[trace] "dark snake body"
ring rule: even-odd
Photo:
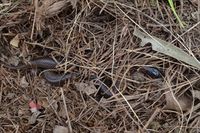
[[[4,65],[3,66],[9,69],[18,70],[32,68],[41,68],[45,70],[43,73],[43,77],[51,84],[57,86],[62,86],[65,81],[69,79],[75,78],[81,75],[78,73],[56,73],[52,71],[47,70],[50,69],[54,69],[59,64],[56,61],[51,58],[47,57],[41,57],[28,62],[27,64],[24,64],[16,66],[9,65],[6,63],[1,61],[0,63]],[[98,83],[100,88],[99,91],[105,98],[108,98],[114,95],[110,92],[109,87],[107,87],[104,83],[100,82],[96,76],[92,79],[97,81]]]
[[[26,64],[24,64],[16,66],[9,65],[1,61],[1,64],[3,64],[3,66],[9,69],[17,70],[18,69],[36,68],[49,69],[53,69],[59,64],[56,61],[51,58],[47,57],[43,57],[41,58],[35,59],[31,61]],[[44,71],[43,74],[44,74],[44,78],[50,83],[56,85],[61,85],[65,80],[70,79],[75,76],[73,75],[75,74],[70,73],[64,74],[56,74],[55,72],[49,71]]]

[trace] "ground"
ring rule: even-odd
[[[144,33],[163,40],[180,49],[186,53],[193,59],[200,60],[200,12],[200,3],[196,0],[173,1],[176,11],[184,26],[181,26],[170,7],[168,1],[160,0],[137,0],[133,1],[129,0],[73,0],[45,0],[41,1],[37,0],[32,1],[24,0],[0,0],[0,58],[1,62],[0,71],[0,132],[4,132],[8,133],[15,132],[20,133],[29,132],[33,133],[40,132],[44,133],[83,132],[100,132],[111,133],[120,132],[133,133],[138,132],[143,133],[187,132],[194,133],[199,132],[199,96],[200,84],[198,83],[200,78],[198,63],[196,67],[193,65],[160,52],[153,49],[151,43],[141,46],[142,38],[135,36],[134,31],[137,29]],[[30,63],[30,61],[42,57],[47,57],[53,59],[59,64],[52,71],[63,73],[77,73],[75,77],[65,80],[63,84],[56,85],[48,82],[44,76],[45,71],[49,70],[37,68],[37,70],[31,66],[21,69],[14,69],[5,66],[7,65],[12,66],[22,64]]]

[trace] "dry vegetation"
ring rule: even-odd
[[[39,57],[48,56],[55,58],[63,57],[65,61],[56,70],[61,71],[78,72],[81,76],[75,79],[66,81],[65,85],[58,87],[50,84],[46,82],[41,73],[35,74],[30,69],[26,70],[11,70],[6,68],[1,65],[0,74],[0,132],[15,132],[19,133],[30,132],[40,132],[44,133],[53,132],[59,133],[61,129],[60,126],[69,132],[104,132],[108,133],[123,132],[130,133],[141,132],[163,132],[190,132],[192,133],[199,132],[200,122],[199,112],[200,108],[199,102],[200,97],[199,70],[170,57],[156,52],[151,49],[151,44],[144,47],[139,46],[140,40],[133,35],[134,28],[143,29],[152,35],[169,42],[189,53],[193,53],[197,59],[200,57],[200,17],[199,13],[200,5],[194,0],[175,1],[176,10],[182,20],[185,24],[185,28],[181,28],[173,14],[167,2],[160,0],[98,0],[76,0],[69,2],[66,0],[34,0],[34,2],[26,0],[0,0],[0,44],[1,60],[17,63],[22,62]],[[110,89],[114,86],[119,91],[109,98],[96,99],[96,94],[87,95],[84,90],[80,91],[75,84],[80,83],[88,83],[92,74],[102,78],[112,82],[108,85]],[[145,66],[152,66],[159,69],[163,73],[163,77],[159,78],[153,78],[139,70]],[[37,117],[30,111],[28,103],[31,100],[37,100],[42,107],[42,109]]]

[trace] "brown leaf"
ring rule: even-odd
[[[199,99],[200,101],[200,91],[198,90],[193,90],[191,91],[193,96],[193,97]]]
[[[49,103],[47,99],[45,98],[40,98],[37,100],[38,104],[39,104],[43,107],[45,108],[49,107]]]
[[[55,110],[58,110],[58,102],[56,100],[52,100],[51,103],[50,103]]]
[[[26,110],[20,109],[18,111],[18,116],[22,116],[22,115],[26,114]]]
[[[132,79],[137,81],[140,82],[145,82],[146,80],[145,76],[143,76],[145,75],[139,72],[134,72],[132,75]]]
[[[67,3],[66,0],[61,0],[63,1],[59,1],[54,3],[48,7],[47,6],[46,15],[49,17],[51,17],[57,14],[62,11],[66,4]]]
[[[42,3],[42,5],[38,7],[38,4],[35,4],[37,10],[36,11],[36,28],[39,32],[41,29],[42,26],[43,28],[44,24],[45,18],[49,18],[54,16],[61,12],[61,10],[62,12],[65,7],[66,9],[67,1],[68,0],[44,0]]]
[[[176,95],[171,92],[167,92],[165,95],[166,101],[167,102],[166,105],[165,109],[178,111],[179,113],[182,109],[182,111],[186,111],[190,109],[192,105],[192,99],[187,96],[184,94],[183,93],[180,97],[174,96]]]
[[[19,45],[20,39],[18,34],[10,41],[10,45],[14,47],[19,47]]]
[[[58,115],[63,118],[66,119],[67,117],[67,116],[66,112],[64,108],[62,108],[58,111]]]
[[[76,8],[78,0],[68,0],[71,4],[73,7],[74,8]]]
[[[194,5],[198,5],[198,1],[200,0],[190,0],[192,4],[193,3]]]
[[[20,60],[19,57],[15,56],[13,56],[9,58],[7,62],[9,62],[7,63],[15,66],[17,66],[18,65]]]
[[[88,95],[94,94],[96,91],[97,93],[97,91],[96,87],[95,87],[93,82],[85,83],[81,82],[79,83],[75,83],[76,88],[80,91],[84,92]]]
[[[24,88],[28,87],[29,84],[26,79],[25,76],[23,76],[20,81],[20,85],[23,89]]]
[[[35,111],[31,116],[29,119],[29,122],[27,123],[31,124],[35,124],[36,123],[38,116],[42,113],[39,111]]]
[[[53,131],[53,133],[69,133],[69,129],[67,127],[61,126],[56,125]]]
[[[15,97],[15,93],[9,93],[5,96],[9,99],[13,99]]]

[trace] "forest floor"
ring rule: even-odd
[[[171,133],[186,132],[193,133],[200,132],[200,118],[199,114],[200,106],[200,78],[199,74],[200,44],[200,2],[197,0],[174,0],[174,5],[177,13],[183,23],[184,27],[181,26],[170,7],[168,1],[156,0],[71,0],[46,0],[40,1],[36,0],[32,1],[24,0],[0,0],[0,58],[1,62],[0,69],[0,133],[23,133],[27,132],[36,133],[64,133],[71,132],[78,133],[82,132],[103,133],[114,133],[118,132],[127,133],[160,133],[173,132]],[[52,70],[58,73],[77,73],[77,76],[65,80],[63,84],[56,85],[48,82],[44,77],[44,72],[50,70],[30,67],[19,69],[12,69],[6,66],[6,64],[13,67],[28,63],[33,59],[47,57],[52,59],[57,62],[57,66]],[[164,52],[159,51],[158,44],[158,38],[168,43],[170,48]],[[137,36],[140,32],[145,34],[145,37]],[[185,54],[179,54],[181,50]]]

